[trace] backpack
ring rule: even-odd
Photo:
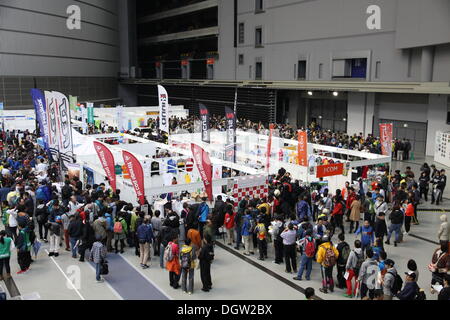
[[[310,258],[315,256],[315,248],[314,241],[306,239],[305,252],[306,256]]]
[[[419,289],[416,296],[415,296],[414,300],[421,301],[426,300],[426,295],[423,289]]]
[[[186,252],[182,253],[181,260],[181,268],[184,269],[190,269],[192,264],[192,249],[188,251],[190,252]]]
[[[334,252],[333,248],[327,248],[325,253],[324,266],[328,268],[334,266],[336,263],[336,256]]]
[[[341,261],[341,264],[345,264],[347,261],[351,251],[350,248],[350,247],[348,244],[344,246],[343,247],[339,256],[339,260]]]
[[[123,231],[123,227],[121,221],[119,220],[114,223],[114,227],[113,229],[114,233],[121,234]]]
[[[252,218],[250,220],[249,218],[250,225],[249,233],[250,231],[250,233],[254,233],[256,226],[255,220]]]
[[[173,260],[174,259],[174,255],[173,254],[171,242],[169,242],[164,251],[164,260],[167,262],[169,262]]]
[[[361,252],[361,255],[358,255],[355,250],[354,252],[357,258],[357,264],[356,262],[355,270],[360,270],[361,267],[364,261],[364,256]]]
[[[394,281],[392,285],[391,291],[392,295],[396,295],[399,291],[400,292],[403,285],[403,281],[401,277],[397,274],[393,275],[395,274],[391,272],[387,272],[394,276]]]

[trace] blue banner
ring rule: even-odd
[[[44,143],[44,147],[47,152],[49,151],[48,127],[47,116],[46,104],[45,97],[42,91],[38,89],[31,89],[31,94],[36,113],[37,120],[38,120],[40,130],[40,134],[43,139]]]

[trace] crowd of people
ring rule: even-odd
[[[400,246],[414,224],[419,224],[417,207],[423,197],[426,202],[431,189],[432,202],[441,203],[446,183],[445,171],[424,164],[418,181],[410,168],[403,173],[398,170],[391,175],[387,172],[380,180],[369,185],[360,177],[354,185],[348,182],[339,190],[329,190],[325,187],[304,186],[282,168],[276,176],[269,177],[269,195],[261,198],[247,196],[238,203],[218,196],[213,205],[203,198],[191,203],[184,203],[180,215],[172,209],[170,201],[161,213],[146,202],[145,206],[135,206],[121,199],[120,190],[112,191],[104,182],[97,185],[83,185],[79,178],[61,174],[60,169],[37,144],[35,135],[28,132],[2,132],[1,183],[0,194],[3,229],[0,234],[0,278],[6,268],[6,277],[11,277],[10,259],[15,249],[21,274],[28,271],[33,260],[32,253],[39,250],[39,243],[49,243],[49,256],[57,258],[62,247],[71,254],[73,259],[94,261],[96,268],[96,281],[103,282],[102,274],[107,274],[107,254],[122,254],[126,250],[134,250],[142,269],[148,269],[151,254],[159,257],[160,267],[167,269],[171,288],[180,288],[189,295],[194,292],[194,269],[199,266],[203,292],[212,290],[211,264],[214,260],[214,246],[225,235],[225,245],[233,245],[235,250],[243,250],[243,255],[252,256],[257,251],[259,260],[268,259],[273,245],[273,263],[284,264],[286,272],[295,275],[294,281],[310,281],[313,263],[319,264],[322,280],[321,293],[326,294],[340,288],[348,299],[357,295],[363,299],[379,299],[390,300],[394,297],[403,300],[425,299],[425,292],[417,284],[419,268],[413,259],[408,262],[406,276],[403,281],[398,270],[402,267],[388,256],[392,235],[394,246]],[[448,249],[450,228],[446,215],[441,215],[442,222],[437,235],[441,245],[432,253],[428,268],[432,274],[431,291],[439,290],[439,299],[448,300],[450,295],[449,278],[450,258]],[[358,235],[358,239],[351,244],[346,242],[346,233]]]

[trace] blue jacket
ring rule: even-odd
[[[199,215],[198,215],[200,223],[201,222],[206,222],[209,213],[209,209],[208,205],[204,202],[199,206]]]
[[[3,187],[5,188],[0,188],[0,201],[6,201],[7,199],[7,195],[11,190],[11,188],[7,188]]]
[[[151,225],[142,224],[138,227],[137,232],[137,236],[139,240],[144,240],[149,243],[152,243],[154,237]]]
[[[250,232],[251,224],[250,220],[252,219],[251,215],[247,214],[248,215],[245,215],[243,219],[242,232],[242,236],[250,236],[251,234]]]
[[[397,296],[399,299],[400,300],[414,300],[419,290],[419,288],[416,282],[414,281],[410,282],[406,282],[404,287],[397,295]]]
[[[361,239],[361,243],[366,245],[369,244],[374,243],[374,231],[372,227],[371,226],[367,227],[361,225],[355,233],[355,235],[362,234]]]
[[[106,230],[113,231],[114,229],[114,222],[112,218],[111,214],[107,213],[105,215],[107,226]]]
[[[298,203],[297,202],[296,210],[297,216],[300,220],[301,221],[306,217],[308,217],[308,219],[311,219],[311,210],[309,204],[305,201],[303,200]]]

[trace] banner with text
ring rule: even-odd
[[[94,140],[93,144],[102,165],[105,171],[105,173],[109,181],[109,183],[114,192],[116,192],[116,183],[115,162],[114,157],[112,153],[107,146],[99,142],[95,141]]]
[[[131,153],[126,151],[122,151],[123,158],[130,177],[131,182],[133,186],[137,196],[140,204],[143,205],[145,202],[144,176],[143,168],[141,164],[137,158]]]
[[[210,143],[210,116],[207,107],[200,103],[199,106],[200,115],[201,123],[201,131],[202,141],[208,143]]]
[[[236,115],[232,109],[228,107],[225,107],[226,125],[226,131],[227,133],[225,149],[225,160],[228,161],[236,163]]]
[[[73,144],[71,123],[69,102],[66,96],[59,92],[53,92],[53,96],[55,101],[56,107],[57,128],[58,132],[59,142],[59,152],[64,162],[69,163],[73,163]]]
[[[271,151],[272,141],[272,137],[274,128],[274,124],[270,124],[269,127],[269,136],[267,148],[267,154],[266,167],[266,171],[269,172],[270,166]]]
[[[44,93],[45,97],[47,110],[48,138],[48,146],[54,161],[58,161],[59,139],[57,126],[57,108],[56,103],[53,92],[45,91]]]
[[[195,144],[191,144],[191,148],[194,160],[199,172],[201,178],[203,182],[209,200],[213,202],[212,179],[212,167],[210,159],[208,153],[204,151],[204,149],[199,146]]]
[[[338,164],[334,164],[318,166],[317,167],[316,177],[319,178],[331,176],[342,175],[344,171],[344,166],[343,162]]]
[[[380,140],[382,148],[382,154],[387,156],[391,156],[392,154],[392,149],[393,129],[393,124],[391,123],[387,123],[383,124],[380,124]]]
[[[158,85],[159,108],[159,129],[162,131],[169,133],[169,111],[168,96],[167,92],[163,86]]]
[[[299,130],[298,133],[298,149],[297,147],[298,155],[298,165],[307,167],[308,165],[307,143],[307,132],[305,131]]]
[[[47,152],[49,151],[48,126],[47,111],[45,97],[42,91],[38,89],[31,89],[31,94],[33,102],[35,109],[36,115],[39,125],[40,136],[43,138],[44,144],[44,148]]]

